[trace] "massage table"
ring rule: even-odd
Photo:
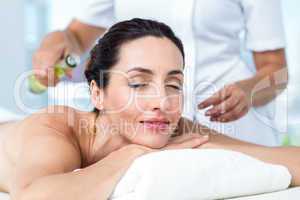
[[[229,199],[232,200],[299,200],[300,198],[300,187],[296,188],[291,188],[283,191],[266,194],[257,195],[244,197],[235,198]],[[0,193],[0,200],[10,200],[9,195],[4,193]]]

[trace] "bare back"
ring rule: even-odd
[[[12,171],[15,165],[14,158],[16,158],[16,153],[18,150],[18,146],[19,146],[16,141],[18,141],[18,137],[15,130],[18,126],[18,122],[7,122],[9,123],[1,124],[0,127],[0,164],[1,162],[0,169],[0,191],[8,192],[8,181],[12,175]],[[13,145],[11,144],[14,143]]]
[[[73,148],[73,156],[66,157],[65,163],[70,163],[69,168],[71,169],[81,167],[82,163],[87,160],[86,155],[88,151],[85,147],[89,142],[89,138],[83,137],[79,139],[76,135],[78,130],[78,119],[75,117],[78,117],[72,108],[56,107],[65,109],[64,112],[59,112],[55,111],[49,114],[49,111],[44,110],[37,114],[35,114],[21,121],[5,123],[0,125],[0,191],[9,192],[12,185],[12,182],[17,165],[22,165],[23,160],[20,159],[23,150],[24,144],[28,150],[28,146],[29,138],[34,136],[35,137],[39,134],[46,139],[41,139],[39,140],[42,146],[47,146],[49,142],[47,141],[56,139],[58,143],[64,143],[66,147],[61,148],[61,153],[68,152],[68,148]],[[52,156],[49,151],[43,154],[41,159],[47,159]],[[35,149],[34,145],[29,147],[29,148]],[[54,152],[57,154],[60,152]]]

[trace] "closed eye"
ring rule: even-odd
[[[128,86],[132,88],[139,88],[144,87],[148,85],[147,83],[129,83]]]
[[[177,90],[182,90],[182,86],[176,85],[168,85],[166,86]]]

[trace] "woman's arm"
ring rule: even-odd
[[[16,164],[16,171],[9,191],[11,195],[12,200],[71,200],[93,200],[97,199],[102,200],[106,200],[109,196],[122,176],[134,160],[138,157],[149,152],[161,150],[162,149],[152,149],[139,145],[129,144],[111,153],[107,156],[99,161],[89,166],[78,171],[73,170],[80,168],[84,159],[81,152],[80,147],[75,137],[65,129],[65,131],[59,131],[52,128],[47,125],[43,125],[37,120],[37,116],[25,120],[19,129],[22,135],[20,152]],[[171,138],[169,142],[163,149],[197,148],[209,139],[201,137],[197,134],[192,134]]]
[[[211,148],[226,149],[241,152],[256,158],[262,161],[274,164],[282,165],[287,167],[292,176],[291,186],[300,186],[300,147],[269,147],[256,145],[240,141],[221,134],[220,134],[210,136],[210,141],[202,145],[201,148]]]
[[[79,171],[73,171],[81,167],[81,155],[80,150],[76,144],[68,136],[49,128],[33,126],[33,123],[20,127],[25,131],[23,135],[23,141],[22,145],[16,166],[16,173],[14,176],[12,185],[10,188],[10,192],[12,200],[36,200],[40,199],[47,200],[79,200],[83,199],[90,200],[106,200],[109,196],[119,179],[133,160],[147,151],[138,146],[129,146],[113,153],[102,160],[90,166]]]
[[[291,186],[300,186],[300,147],[267,147],[240,141],[236,139],[231,138],[199,124],[191,121],[187,119],[182,118],[180,128],[180,133],[185,134],[193,132],[194,133],[196,132],[205,135],[209,135],[209,141],[201,145],[200,148],[211,148],[226,149],[241,152],[256,158],[265,162],[282,165],[287,167],[292,176],[292,181]]]

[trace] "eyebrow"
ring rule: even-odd
[[[169,72],[168,75],[175,75],[179,74],[183,75],[183,72],[180,70],[173,70]]]
[[[154,75],[153,71],[145,68],[140,67],[136,67],[134,68],[133,68],[127,71],[127,73],[134,71],[139,71],[137,72],[145,73],[149,74]],[[183,74],[182,70],[173,70],[169,72],[168,71],[168,75],[175,75],[179,74],[183,75]]]
[[[153,75],[153,72],[151,70],[144,68],[140,67],[136,67],[134,68],[133,68],[127,71],[127,73],[134,71],[139,71],[137,72],[145,73]]]

